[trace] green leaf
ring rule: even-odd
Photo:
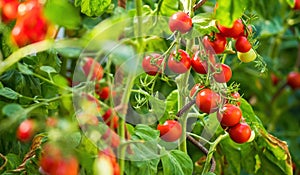
[[[109,6],[111,2],[111,0],[75,0],[74,4],[78,7],[80,6],[81,8],[81,12],[87,15],[88,16],[100,16]]]
[[[160,7],[160,12],[163,16],[167,16],[168,17],[177,12],[178,10],[179,4],[179,0],[165,0],[161,1],[161,6],[158,6],[159,9]]]
[[[169,152],[165,151],[161,153],[164,154],[161,158],[163,169],[164,174],[181,175],[191,175],[193,171],[193,163],[189,156],[183,152],[178,150],[172,150]]]
[[[216,20],[220,22],[221,25],[228,26],[228,27],[232,25],[234,20],[235,20],[241,17],[243,13],[249,2],[249,0],[231,0],[227,1],[219,0],[216,2],[218,3],[218,7],[216,11]]]
[[[286,1],[291,8],[293,8],[295,6],[295,2],[297,1],[293,0],[286,0]]]
[[[160,134],[158,130],[155,130],[150,127],[146,125],[140,124],[138,124],[135,129],[134,135],[132,135],[132,139],[135,140],[140,140],[149,141],[156,140],[159,136]]]
[[[29,66],[20,63],[16,63],[18,64],[18,69],[19,69],[21,73],[29,75],[33,74],[33,72],[27,67]]]
[[[19,95],[18,93],[11,89],[7,87],[3,87],[5,88],[1,88],[0,91],[0,96],[3,96],[9,99],[15,100],[18,99]]]
[[[194,16],[192,20],[193,22],[193,29],[191,34],[193,38],[194,37],[201,36],[210,34],[212,32],[218,32],[217,28],[215,26],[215,20],[213,20],[212,15],[209,13],[200,13],[195,16]]]
[[[57,73],[55,69],[53,67],[49,66],[41,66],[40,69],[45,72],[49,74],[53,73]]]
[[[160,123],[164,123],[167,119],[170,119],[170,115],[176,115],[176,114],[178,111],[178,90],[173,90],[167,97],[165,101],[166,105],[166,110],[163,117],[159,120]]]
[[[46,14],[47,19],[51,20],[52,22],[61,26],[63,26],[70,29],[74,29],[79,28],[79,27],[81,24],[81,19],[79,11],[70,3],[66,0],[48,0],[46,3],[44,10],[45,16]]]
[[[21,117],[25,115],[26,115],[24,108],[18,104],[13,103],[5,105],[2,109],[2,113],[7,116],[12,118],[16,118]]]
[[[149,99],[149,103],[150,101],[151,108],[150,112],[154,114],[158,119],[162,117],[166,109],[166,105],[163,100],[161,100],[156,97],[150,96]]]

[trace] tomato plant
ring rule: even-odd
[[[299,136],[299,107],[300,103],[299,84],[300,50],[299,43],[299,1],[285,0],[258,1],[184,0],[179,1],[119,0],[0,0],[1,15],[0,36],[0,174],[106,174],[110,175],[159,174],[189,175],[196,174],[211,175],[260,174],[265,175],[300,174]]]

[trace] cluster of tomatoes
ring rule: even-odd
[[[47,35],[49,24],[43,14],[43,7],[38,0],[28,0],[21,3],[17,0],[1,0],[1,3],[0,3],[2,11],[2,20],[7,23],[16,20],[15,26],[12,30],[11,35],[12,40],[16,45],[20,47],[33,43],[44,40]]]

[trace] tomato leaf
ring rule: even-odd
[[[21,73],[29,75],[33,74],[33,72],[27,67],[29,66],[20,63],[16,63],[18,64],[18,69],[19,69]]]
[[[149,99],[149,103],[150,101],[151,108],[150,112],[154,114],[152,115],[156,115],[154,116],[158,119],[163,116],[164,113],[166,109],[166,105],[163,100],[161,100],[156,97],[150,96]]]
[[[218,0],[217,3],[218,3],[218,7],[216,11],[216,18],[220,23],[221,24],[228,27],[232,25],[234,20],[235,20],[241,17],[243,13],[249,2],[249,0],[232,0],[226,1]]]
[[[109,6],[111,2],[111,0],[75,0],[74,4],[75,4],[76,7],[81,7],[81,12],[87,15],[88,16],[100,16]]]
[[[177,98],[178,100],[178,90],[175,90],[171,92],[167,97],[165,101],[166,105],[166,110],[163,117],[159,120],[160,123],[164,123],[167,119],[170,119],[170,115],[176,115],[176,114],[178,111],[178,103]]]
[[[9,99],[15,100],[18,99],[18,98],[20,94],[19,94],[13,90],[7,87],[3,87],[5,88],[0,88],[0,96],[3,96]]]
[[[193,170],[193,163],[189,156],[183,152],[178,150],[172,150],[169,152],[164,150],[160,153],[164,155],[161,158],[163,169],[164,174],[182,175],[183,174],[192,174]]]
[[[2,113],[7,116],[13,118],[24,117],[26,115],[25,110],[23,107],[18,104],[14,103],[9,104],[5,105],[2,109]]]
[[[192,18],[193,24],[193,29],[191,34],[189,34],[193,37],[201,36],[210,34],[212,32],[218,32],[218,31],[215,25],[215,21],[210,13],[202,13],[198,14]]]
[[[41,66],[40,69],[41,70],[49,74],[53,73],[57,73],[55,69],[53,67],[49,66]]]
[[[46,17],[54,23],[70,29],[74,29],[79,28],[81,21],[79,10],[78,10],[70,3],[66,0],[48,0],[46,3],[44,11]]]

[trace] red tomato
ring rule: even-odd
[[[226,42],[227,42],[225,37],[221,36],[220,34],[216,34],[214,40],[210,40],[208,36],[205,36],[203,39],[203,43],[206,49],[210,49],[208,48],[212,47],[216,54],[220,54],[220,53],[224,52],[226,44]]]
[[[160,131],[160,135],[161,139],[162,139],[167,142],[173,142],[177,140],[181,137],[182,132],[182,128],[180,123],[178,121],[174,120],[167,120],[163,123],[165,124],[158,124],[156,129]]]
[[[244,26],[242,22],[242,20],[238,19],[234,21],[233,26],[229,28],[221,25],[219,24],[217,24],[217,26],[219,30],[221,35],[225,37],[230,37],[234,38],[239,36],[240,35],[244,32]]]
[[[271,76],[272,83],[275,87],[277,85],[280,80],[274,73],[271,73],[270,77]]]
[[[32,119],[27,119],[23,121],[19,126],[17,130],[17,137],[20,141],[25,142],[29,141],[31,139],[35,132],[35,121]]]
[[[147,56],[143,58],[142,65],[143,68],[145,72],[149,75],[154,76],[158,73],[162,73],[162,69],[161,65],[163,61],[163,57],[159,54],[155,53],[152,54]]]
[[[200,55],[199,57],[200,52],[198,50],[193,56],[191,60],[191,65],[194,71],[200,74],[206,74],[208,70],[208,66],[207,61],[201,60]]]
[[[17,23],[12,30],[11,36],[12,40],[16,45],[20,47],[24,46],[28,44],[30,44],[30,40],[26,33],[25,32],[23,27]]]
[[[101,81],[100,80],[102,79],[104,72],[102,66],[96,61],[92,58],[88,57],[86,59],[85,57],[85,62],[82,68],[85,75],[88,77],[91,71],[91,80]]]
[[[104,139],[105,142],[113,148],[117,148],[120,144],[120,138],[118,134],[112,130],[108,128],[104,134],[103,134],[101,138]]]
[[[235,47],[238,52],[242,52],[244,53],[249,51],[252,47],[250,43],[246,37],[244,36],[239,36],[236,41],[235,46]]]
[[[232,104],[225,104],[221,110],[221,111],[218,112],[217,117],[221,125],[230,127],[235,125],[239,123],[242,117],[242,113],[239,107]]]
[[[204,88],[206,86],[204,86],[199,83],[196,84],[191,88],[190,93],[190,97],[191,97],[199,90]]]
[[[77,159],[73,156],[71,155],[67,156],[63,156],[60,149],[56,146],[52,144],[46,144],[43,148],[42,157],[41,155],[40,161],[40,165],[43,171],[49,175],[76,175],[78,174],[79,166]]]
[[[205,113],[207,113],[209,114],[217,111],[218,110],[218,106],[221,102],[221,98],[220,97],[217,93],[210,89],[202,89],[196,96],[196,104],[199,109],[200,110]]]
[[[238,124],[234,126],[229,129],[229,133],[230,137],[234,142],[242,144],[243,143],[247,142],[250,138],[251,134],[251,130],[250,126],[246,123],[238,123]]]
[[[287,83],[293,90],[298,89],[300,88],[300,73],[298,72],[290,72],[287,77]]]
[[[118,128],[118,118],[115,114],[113,115],[112,116],[113,110],[111,109],[112,108],[108,109],[102,117],[105,123],[110,127],[114,128],[114,129]]]
[[[2,20],[7,23],[8,22],[9,22],[17,18],[18,10],[19,3],[18,0],[10,0],[8,1],[4,1],[1,8],[2,10]]]
[[[168,61],[168,65],[171,71],[172,71],[179,74],[187,72],[190,69],[191,65],[191,61],[189,56],[188,53],[181,49],[177,50],[179,51],[174,51],[174,52],[170,54]]]
[[[216,71],[213,75],[214,79],[218,82],[220,83],[224,83],[228,82],[231,78],[232,77],[232,73],[231,69],[228,65],[224,64],[222,64],[218,63],[217,65],[216,63],[215,69],[216,67]]]
[[[292,9],[296,10],[299,10],[300,8],[300,0],[294,0],[294,8]]]
[[[110,88],[108,86],[104,86],[106,87],[100,88],[100,90],[97,90],[96,88],[96,92],[99,96],[101,100],[105,100],[109,98],[110,94]]]
[[[169,27],[172,32],[177,31],[178,31],[183,34],[186,33],[191,30],[192,26],[192,18],[191,20],[190,16],[183,12],[177,12],[170,17],[169,22]]]

